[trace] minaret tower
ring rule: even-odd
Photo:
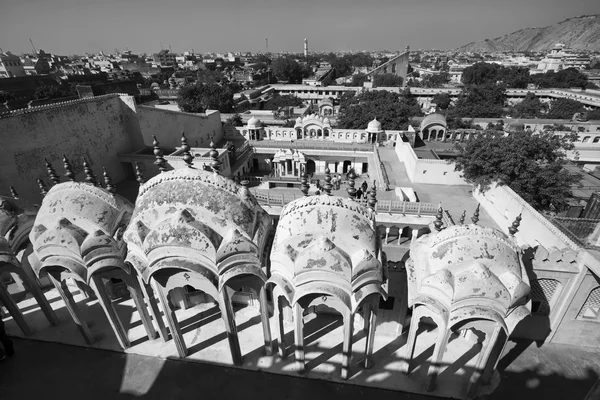
[[[307,57],[308,55],[308,41],[306,37],[304,40],[304,56]]]

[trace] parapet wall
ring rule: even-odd
[[[406,142],[397,142],[395,149],[400,161],[404,163],[407,174],[412,183],[434,184],[455,185],[466,185],[468,184],[461,176],[460,172],[454,170],[456,164],[441,160],[432,160],[420,159],[417,157],[410,144]]]
[[[545,249],[555,247],[560,250],[565,249],[577,250],[581,247],[572,240],[557,227],[537,211],[510,188],[506,186],[500,186],[494,185],[489,190],[484,193],[478,190],[473,190],[473,197],[477,200],[498,226],[502,227],[505,233],[508,233],[508,228],[520,212],[523,216],[520,224],[519,231],[516,235],[519,245],[534,247],[541,244]]]
[[[3,114],[0,120],[0,143],[2,143],[2,157],[0,157],[0,194],[10,194],[9,187],[14,186],[22,198],[33,201],[38,201],[41,197],[36,180],[41,177],[49,186],[44,159],[51,162],[60,176],[64,174],[62,157],[63,153],[71,160],[79,179],[84,178],[81,166],[83,156],[87,159],[97,176],[101,176],[101,169],[104,165],[115,183],[124,179],[126,173],[121,166],[117,158],[117,152],[131,152],[139,129],[136,131],[135,101],[127,95],[111,94],[107,95],[26,109]]]
[[[173,148],[181,146],[181,133],[185,132],[189,144],[193,147],[208,147],[212,136],[215,143],[223,139],[223,130],[219,112],[210,110],[203,114],[196,114],[165,110],[147,106],[138,106],[137,111],[139,119],[139,124],[145,146],[152,146],[153,139],[152,135],[156,135],[161,147],[169,148]]]

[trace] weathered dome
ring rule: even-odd
[[[142,186],[137,200],[134,214],[125,235],[129,248],[128,260],[138,269],[146,280],[159,269],[173,267],[173,258],[178,259],[177,264],[185,269],[203,274],[209,274],[214,283],[218,278],[220,261],[235,253],[246,253],[254,255],[253,259],[247,258],[248,264],[256,263],[260,255],[259,250],[263,245],[271,225],[270,217],[258,204],[256,200],[245,187],[215,173],[191,168],[184,168],[160,174],[151,179]]]
[[[425,235],[413,242],[410,251],[411,257],[406,264],[408,279],[408,292],[409,304],[421,303],[424,299],[428,299],[442,306],[449,314],[451,324],[454,317],[458,318],[466,312],[470,312],[473,318],[498,319],[510,332],[519,319],[514,321],[515,315],[522,319],[529,311],[526,305],[530,290],[528,278],[520,257],[520,250],[514,242],[500,231],[491,228],[474,225],[455,225],[436,233]],[[519,312],[509,317],[516,308],[520,308]]]
[[[254,116],[250,118],[247,123],[247,129],[260,129],[262,126],[262,124],[260,120]]]
[[[127,270],[123,262],[127,249],[122,239],[122,235],[129,222],[133,209],[132,204],[119,195],[114,195],[103,189],[86,183],[66,182],[52,187],[44,198],[29,236],[41,264],[33,266],[38,276],[44,268],[58,266],[66,268],[87,283],[94,271],[106,267],[120,267]]]
[[[420,127],[421,132],[434,126],[440,126],[444,128],[447,128],[447,124],[445,116],[441,114],[434,113],[426,116],[425,116],[421,122]]]
[[[323,293],[337,296],[351,310],[355,310],[366,296],[376,293],[386,296],[380,246],[375,230],[373,213],[352,200],[333,196],[321,195],[300,198],[290,203],[282,210],[275,237],[271,254],[271,282],[277,284],[283,289],[291,305],[305,294]]]
[[[374,133],[378,133],[382,131],[382,127],[380,122],[375,118],[371,121],[370,121],[366,130],[367,132]]]

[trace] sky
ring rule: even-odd
[[[217,52],[238,51],[265,52],[267,39],[270,52],[302,52],[304,38],[308,39],[309,51],[372,50],[400,50],[408,46],[414,49],[455,48],[470,42],[498,37],[523,28],[547,26],[571,17],[600,13],[600,0],[320,0],[45,0],[0,0],[0,49],[18,54],[31,51],[30,37],[37,49],[61,55],[107,52],[129,49],[135,53],[152,53],[170,46],[173,51]]]

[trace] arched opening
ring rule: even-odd
[[[409,226],[405,226],[402,230],[400,236],[398,244],[402,244],[411,241],[413,232],[412,228]]]
[[[429,139],[429,131],[427,128],[422,131],[422,136],[423,140],[425,140]]]
[[[317,138],[323,138],[322,130],[320,129],[318,129],[317,132]]]
[[[311,159],[308,159],[306,163],[306,171],[307,175],[311,176],[315,173],[316,169],[315,161]]]
[[[303,337],[305,370],[310,371],[317,367],[329,374],[333,373],[342,368],[340,364],[330,362],[331,358],[338,355],[327,350],[333,345],[337,348],[341,348],[344,338],[344,306],[340,300],[330,295],[319,293],[315,293],[303,297],[297,302],[302,311],[301,317],[303,320],[300,333]],[[293,316],[296,318],[297,314]]]
[[[600,136],[596,136],[593,140],[593,143],[598,143],[600,140]]]
[[[429,311],[423,311],[424,306],[416,304],[411,323],[416,325],[410,329],[415,329],[414,343],[412,347],[412,354],[408,356],[408,373],[413,374],[417,372],[424,380],[428,372],[429,361],[433,354],[438,335],[441,334],[439,327],[431,316],[427,315]],[[416,309],[423,308],[420,310]]]
[[[350,160],[346,160],[344,161],[343,162],[343,168],[342,173],[345,174],[349,172],[352,167],[352,163]]]

